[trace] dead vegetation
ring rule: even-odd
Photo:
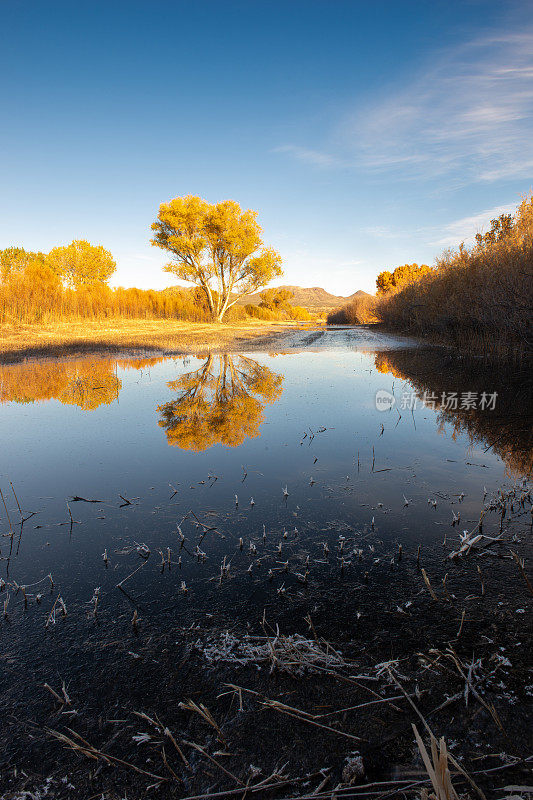
[[[227,472],[209,470],[196,478],[165,475],[163,497],[156,502],[130,485],[119,485],[111,497],[78,485],[52,520],[45,504],[27,511],[22,492],[6,479],[0,489],[3,621],[2,705],[6,736],[2,786],[6,800],[95,798],[139,800],[147,796],[193,800],[255,796],[267,800],[403,799],[408,800],[502,800],[509,785],[527,788],[508,791],[528,800],[528,772],[533,762],[529,708],[532,689],[528,660],[531,635],[527,622],[531,604],[531,482],[523,478],[479,494],[467,511],[468,487],[416,497],[414,486],[397,493],[394,512],[380,493],[392,467],[382,467],[384,426],[372,445],[354,451],[353,473],[336,482],[322,473],[318,445],[335,428],[326,424],[306,428],[292,444],[308,451],[304,491],[294,478],[277,482],[271,517],[256,489],[265,476],[249,463],[238,467],[230,485]],[[39,514],[34,536],[48,542],[60,531],[74,551],[95,533],[94,519],[102,519],[113,535],[83,559],[80,580],[89,575],[88,591],[79,596],[69,558],[36,581],[26,577],[17,556],[31,517]],[[341,514],[346,499],[362,491],[354,479],[364,469],[372,480],[373,506]],[[312,493],[319,494],[323,515],[312,511]],[[223,486],[223,503],[208,500]],[[150,524],[142,529],[143,505]],[[389,518],[395,534],[383,533]]]
[[[379,318],[376,311],[377,305],[377,299],[370,295],[357,297],[344,307],[340,309],[330,312],[327,317],[327,322],[332,325],[355,324],[366,324],[379,322]]]
[[[61,356],[92,352],[115,353],[127,351],[163,351],[167,353],[192,353],[219,348],[240,350],[260,343],[263,347],[275,342],[277,336],[291,330],[291,323],[286,321],[278,323],[256,320],[235,324],[193,323],[170,320],[106,320],[104,324],[100,321],[85,320],[80,322],[68,322],[37,325],[3,325],[0,329],[0,362],[7,363],[19,361],[25,358],[43,356]]]
[[[188,798],[256,796],[281,800],[402,797],[414,800],[487,800],[504,795],[492,792],[495,778],[506,787],[505,773],[522,774],[533,758],[509,727],[516,715],[515,691],[508,688],[510,663],[501,639],[489,638],[483,606],[493,596],[492,570],[484,565],[485,583],[480,597],[459,597],[452,584],[442,594],[420,563],[421,555],[403,548],[396,567],[412,588],[395,614],[396,626],[421,627],[418,639],[436,643],[413,653],[407,650],[380,662],[375,654],[384,650],[362,645],[380,631],[362,604],[365,623],[359,642],[350,632],[343,642],[333,643],[318,631],[339,627],[344,615],[333,580],[323,577],[325,616],[317,609],[300,620],[306,629],[284,633],[279,622],[271,626],[265,611],[258,623],[220,630],[219,624],[201,625],[202,611],[177,632],[164,614],[151,621],[135,607],[131,641],[118,642],[121,665],[125,655],[140,665],[130,689],[123,685],[108,661],[109,681],[98,705],[84,695],[79,680],[42,682],[53,708],[34,711],[41,721],[31,726],[33,740],[46,749],[46,741],[58,743],[76,758],[69,762],[56,750],[50,750],[75,787],[88,780],[92,792],[107,792],[118,780],[122,797],[138,798],[156,790],[164,797]],[[280,563],[272,531],[250,540],[255,546],[243,548],[240,568],[225,556],[223,581],[210,554],[214,541],[227,542],[223,526],[188,512],[177,524],[177,543],[163,554],[159,581],[177,571],[179,584],[182,557],[194,560],[218,592],[246,575],[246,561],[260,570],[259,561]],[[516,548],[530,523],[531,487],[522,482],[485,497],[482,514],[490,548],[498,547],[504,559],[510,540]],[[33,588],[10,577],[0,589],[12,598],[14,622],[22,604],[26,615],[46,604],[36,590],[50,590],[50,611],[44,610],[43,629],[56,634],[49,646],[70,649],[66,626],[72,617],[76,637],[82,624],[76,604],[67,606],[50,574]],[[361,557],[360,542],[338,532],[334,523],[327,558],[305,559],[311,583],[317,586],[318,574],[352,570]],[[136,558],[142,562],[116,585],[133,603],[138,572],[153,561],[151,547],[135,540],[110,553],[105,561]],[[176,653],[176,636],[181,640],[178,672],[190,665],[175,692],[167,683],[163,666],[153,669],[163,652]],[[96,614],[93,595],[88,619],[95,628],[89,649],[105,659],[105,637],[99,645],[104,617]],[[287,613],[277,611],[286,626],[297,610],[309,607],[305,593],[284,598]],[[515,590],[526,600],[529,579],[523,557],[515,574]],[[478,730],[493,745],[470,754],[466,738]],[[482,558],[485,550],[471,548],[460,560],[462,570]],[[68,797],[55,771],[47,779],[58,800]],[[373,543],[360,569],[381,560]],[[19,508],[20,523],[11,520],[10,540],[14,540],[26,514]],[[387,770],[382,763],[391,757],[403,762],[402,770]],[[281,578],[302,567],[291,564],[291,571],[273,566]],[[41,797],[34,778],[26,796]],[[132,508],[139,498],[129,498],[119,509]],[[420,574],[428,593],[415,589]],[[502,521],[504,526],[496,537],[489,532]],[[329,557],[335,551],[343,563]]]
[[[533,197],[525,197],[512,219],[509,214],[492,221],[492,230],[483,235],[479,234],[475,246],[470,249],[461,244],[457,250],[449,250],[436,260],[436,266],[430,273],[396,291],[391,291],[380,296],[376,310],[377,316],[388,328],[423,337],[428,337],[452,344],[465,351],[475,350],[487,359],[517,363],[532,357],[533,340],[531,328],[533,270]]]

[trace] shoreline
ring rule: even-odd
[[[365,323],[370,327],[374,328],[379,332],[394,336],[404,336],[414,339],[419,345],[443,348],[452,352],[461,358],[469,358],[499,367],[510,362],[516,365],[531,363],[531,349],[516,342],[505,340],[495,340],[487,334],[475,334],[467,330],[462,330],[462,338],[453,338],[430,331],[423,333],[410,330],[403,327],[397,327],[380,321],[375,323]]]
[[[61,357],[93,353],[114,354],[126,351],[163,352],[169,354],[192,354],[209,349],[224,348],[231,350],[255,349],[277,341],[288,332],[305,329],[313,329],[318,326],[287,321],[273,322],[253,321],[235,324],[229,323],[195,323],[170,320],[111,320],[104,323],[100,321],[68,322],[59,324],[38,326],[4,326],[0,328],[0,364],[12,364],[31,358]]]

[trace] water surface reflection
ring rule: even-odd
[[[276,402],[282,395],[283,377],[248,356],[215,355],[209,354],[198,369],[185,373],[167,385],[178,397],[158,407],[160,418],[159,424],[165,431],[169,445],[196,451],[205,450],[219,443],[231,447],[238,447],[245,439],[258,437],[260,426],[264,419],[263,410],[265,405]]]
[[[533,429],[532,425],[533,387],[530,370],[501,366],[498,370],[487,368],[473,360],[466,360],[440,350],[430,348],[408,349],[375,354],[375,364],[378,371],[409,382],[419,401],[432,396],[431,408],[436,411],[436,422],[438,431],[451,430],[452,439],[464,433],[469,437],[472,446],[481,445],[484,451],[492,450],[503,460],[510,474],[517,476],[530,475],[533,469]],[[488,394],[496,394],[494,408],[481,408],[478,402],[465,409],[460,402],[455,402],[456,407],[449,407],[449,398],[454,395],[460,398],[466,391],[478,398]]]
[[[170,366],[182,373],[164,384],[172,392],[169,398],[154,404],[159,426],[165,431],[167,444],[198,453],[219,444],[236,448],[247,440],[259,437],[266,406],[274,404],[282,397],[284,376],[248,355],[209,354],[197,359],[198,367],[188,371],[191,359],[86,357],[62,360],[36,361],[0,366],[0,403],[29,404],[53,400],[89,412],[118,403],[127,373],[137,375],[136,383],[151,378],[151,369],[159,365],[167,372]],[[489,371],[480,364],[458,358],[441,350],[413,347],[406,349],[391,349],[373,354],[374,366],[379,374],[407,382],[400,391],[396,382],[396,409],[400,409],[401,392],[407,384],[421,402],[426,394],[437,398],[432,405],[437,431],[451,431],[452,439],[464,433],[473,447],[479,445],[498,454],[511,475],[530,475],[533,468],[532,383],[530,375],[512,370]],[[496,409],[449,407],[439,399],[445,394],[460,394],[466,390],[480,394],[485,391],[497,392]],[[320,380],[327,362],[319,360],[313,379]],[[353,402],[356,407],[360,399],[354,395]],[[309,374],[300,379],[310,380]]]

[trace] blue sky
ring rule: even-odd
[[[282,283],[321,286],[337,294],[374,289],[376,272],[408,262],[430,263],[441,250],[471,236],[494,215],[513,208],[533,185],[533,3],[477,0],[367,3],[354,0],[177,0],[115,1],[0,0],[0,247],[16,244],[42,251],[79,237],[106,246],[117,259],[116,285],[160,288],[176,281],[161,270],[166,256],[149,244],[151,225],[160,202],[192,192],[212,202],[230,198],[258,211],[266,242],[281,251],[286,269]]]

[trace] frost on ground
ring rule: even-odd
[[[221,663],[229,663],[239,665],[255,664],[259,668],[262,663],[269,663],[271,672],[277,670],[295,675],[301,675],[308,671],[318,671],[346,666],[346,663],[340,652],[332,648],[329,644],[306,638],[298,634],[283,636],[277,632],[275,636],[262,638],[245,636],[241,639],[226,630],[218,638],[204,642],[197,640],[194,646],[210,664]]]

